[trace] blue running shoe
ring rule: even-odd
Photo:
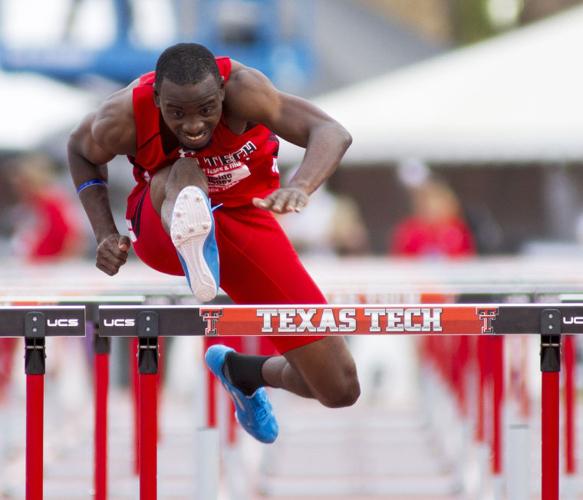
[[[241,426],[252,436],[259,441],[265,443],[273,443],[276,439],[278,435],[278,425],[272,410],[265,388],[261,387],[254,392],[252,396],[247,396],[229,382],[223,372],[226,355],[234,349],[221,345],[213,345],[207,351],[205,355],[205,360],[208,367],[219,380],[232,397],[236,408],[236,417]]]
[[[219,256],[214,231],[214,220],[208,197],[202,190],[194,186],[187,186],[179,193],[173,210],[171,224],[171,238],[185,273],[189,285],[196,299],[201,302],[208,302],[216,297],[219,285]]]

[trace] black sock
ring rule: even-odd
[[[234,352],[230,352],[226,354],[223,372],[227,379],[246,395],[250,396],[260,387],[267,385],[262,375],[262,366],[270,356],[245,355]]]

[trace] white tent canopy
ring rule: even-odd
[[[464,163],[493,162],[554,162],[583,160],[583,65],[580,60],[583,43],[583,8],[576,8],[553,18],[470,47],[457,50],[418,65],[323,96],[314,102],[348,128],[355,140],[345,158],[348,164],[384,163],[413,158],[434,162]],[[282,163],[294,163],[301,159],[303,152],[298,148],[282,141],[280,156]]]
[[[2,121],[0,119],[0,150],[25,150],[37,147],[44,141],[68,128],[72,128],[87,113],[95,108],[94,100],[89,93],[76,89],[44,77],[30,74],[16,74],[0,72],[0,88]]]

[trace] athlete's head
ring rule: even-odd
[[[213,54],[202,45],[191,43],[181,43],[167,48],[160,56],[156,64],[155,101],[160,110],[165,123],[176,136],[182,145],[190,149],[200,149],[208,144],[215,128],[220,120],[224,95],[224,81],[220,74]]]

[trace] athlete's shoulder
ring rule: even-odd
[[[104,100],[95,114],[92,126],[92,134],[96,141],[105,147],[110,151],[120,154],[127,154],[135,149],[135,127],[133,101],[133,90],[138,84],[138,79],[126,87],[114,93]]]
[[[233,115],[250,121],[261,122],[267,116],[273,113],[279,105],[280,94],[267,77],[258,70],[233,61],[233,69],[229,82],[226,86],[225,99],[225,106],[229,113]]]
[[[140,80],[136,79],[129,85],[113,93],[104,100],[97,111],[97,116],[115,121],[125,121],[133,119],[134,110],[133,109],[133,94],[134,88],[140,84]]]
[[[227,89],[233,92],[250,91],[256,90],[260,91],[267,87],[273,88],[273,85],[267,77],[263,73],[256,69],[245,65],[235,60],[231,60],[231,70],[229,82]]]

